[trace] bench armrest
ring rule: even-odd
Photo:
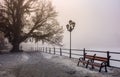
[[[107,64],[107,62],[105,61],[101,63],[101,66],[106,66]]]
[[[84,58],[82,57],[80,57],[79,60],[84,60]]]
[[[94,63],[94,60],[92,59],[88,59],[88,62]]]

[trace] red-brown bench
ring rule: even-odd
[[[92,58],[92,62],[90,59],[87,63],[86,67],[87,69],[88,65],[91,65],[94,70],[95,65],[97,67],[99,67],[99,72],[101,72],[101,70],[104,66],[105,70],[106,73],[107,71],[107,64],[110,58],[110,55],[108,58],[99,56],[95,56],[93,60]]]

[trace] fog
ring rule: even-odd
[[[69,48],[69,33],[66,29],[66,23],[67,25],[69,20],[72,20],[77,23],[76,24],[75,28],[72,32],[72,48],[82,48],[93,49],[116,50],[116,51],[120,50],[120,30],[119,32],[120,26],[120,0],[52,0],[56,10],[57,10],[58,14],[58,16],[57,18],[60,23],[61,26],[63,26],[65,31],[64,34],[63,44],[65,48]]]
[[[73,20],[76,23],[75,28],[72,32],[72,48],[79,48],[94,49],[98,49],[103,50],[101,49],[108,50],[120,51],[120,15],[120,0],[51,0],[55,8],[58,13],[58,17],[57,18],[61,26],[63,26],[64,30],[63,47],[68,48],[69,48],[70,39],[69,37],[69,33],[66,29],[66,23],[67,25],[69,20]],[[0,0],[1,1],[3,0]]]

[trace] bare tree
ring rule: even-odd
[[[5,48],[5,46],[4,35],[1,31],[0,34],[0,50],[6,49]]]
[[[61,42],[63,37],[62,32],[63,34],[63,29],[59,24],[56,19],[57,13],[52,5],[52,3],[48,0],[4,0],[0,5],[0,31],[4,32],[5,36],[6,37],[10,40],[9,41],[13,46],[11,52],[20,52],[19,49],[19,47],[20,43],[26,41],[30,38],[33,38],[37,41],[35,42],[39,41],[46,42],[51,44],[60,45]]]

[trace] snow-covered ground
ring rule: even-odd
[[[39,52],[25,52],[23,53],[19,53],[5,54],[1,54],[0,57],[0,77],[120,77],[120,69],[112,68],[108,68],[108,73],[107,73],[103,71],[100,73],[99,74],[98,69],[92,70],[88,68],[87,70],[83,65],[77,66],[77,60],[75,59],[70,59],[67,57],[55,55]]]

